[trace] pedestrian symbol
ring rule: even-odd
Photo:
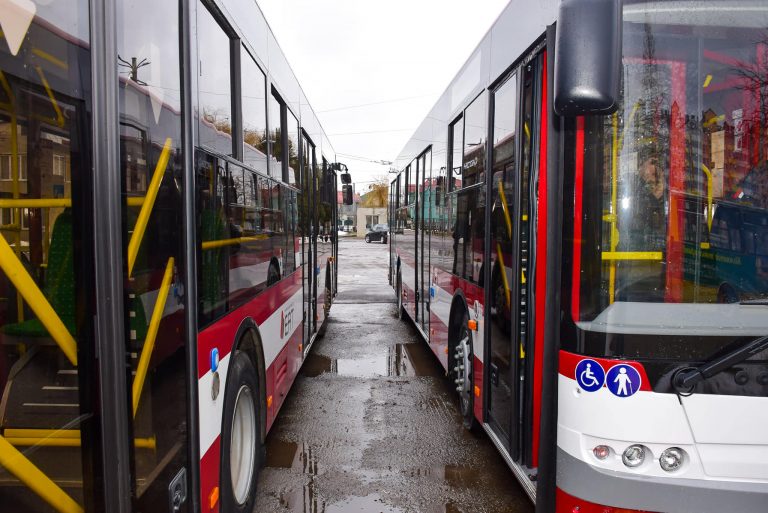
[[[605,372],[601,365],[596,361],[591,359],[583,359],[576,365],[575,378],[580,387],[587,392],[594,392],[602,388],[605,381]]]
[[[639,372],[632,366],[625,364],[618,364],[610,368],[606,376],[606,384],[611,393],[619,397],[628,397],[633,395],[640,389],[642,380]]]

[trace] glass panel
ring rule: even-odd
[[[264,223],[265,219],[264,210],[258,211],[256,205],[263,206],[263,201],[257,192],[256,197],[249,197],[254,193],[253,184],[259,185],[264,180],[257,177],[249,171],[244,171],[235,165],[229,165],[230,175],[230,186],[228,196],[229,235],[231,240],[229,263],[229,310],[243,304],[265,288],[267,280],[267,268],[264,264],[269,261],[268,256],[263,253],[266,247]],[[246,195],[251,206],[246,207]]]
[[[696,2],[696,9],[690,9],[689,2],[668,2],[661,10],[656,3],[628,4],[625,9],[622,96],[618,112],[611,116],[585,119],[583,244],[580,249],[581,289],[576,291],[575,319],[583,329],[649,335],[699,335],[696,347],[669,344],[672,358],[688,354],[709,355],[730,341],[727,335],[760,336],[768,330],[768,316],[754,317],[748,303],[768,300],[768,181],[765,90],[766,80],[768,9],[746,1],[712,2]],[[632,339],[639,351],[653,342],[647,337]]]
[[[454,190],[462,187],[462,171],[463,143],[464,139],[463,134],[463,118],[460,118],[450,126],[450,145],[449,156],[450,158],[449,167],[452,173],[448,173],[450,184],[450,190]]]
[[[85,0],[66,2],[11,2],[0,35],[0,180],[0,319],[0,398],[0,507],[3,511],[38,512],[93,510],[95,482],[92,472],[98,457],[92,445],[96,435],[93,419],[99,416],[90,406],[98,404],[93,377],[94,343],[88,299],[93,289],[92,241],[88,236],[93,219],[90,182],[94,172],[91,155],[91,72],[89,2]],[[36,491],[22,483],[17,476],[30,477]],[[22,276],[28,279],[15,287],[9,276]]]
[[[232,121],[232,103],[230,69],[230,40],[228,36],[206,8],[199,2],[198,7],[197,33],[199,66],[198,89],[199,140],[201,145],[228,156],[233,156]]]
[[[484,172],[487,130],[486,96],[484,92],[465,110],[464,119],[465,125],[464,136],[462,174],[464,187],[484,182]]]
[[[159,501],[167,501],[168,485],[178,471],[187,465],[186,363],[185,355],[183,227],[182,210],[183,161],[181,154],[179,19],[178,3],[147,0],[129,0],[119,3],[118,51],[121,72],[119,90],[122,178],[124,199],[123,208],[124,241],[126,247],[125,304],[126,351],[129,356],[127,378],[137,396],[132,397],[132,433],[136,441],[132,444],[133,496],[136,510],[153,509]],[[150,327],[150,320],[155,312],[162,312],[159,326],[155,332]],[[137,222],[141,211],[150,215],[145,230]],[[153,205],[145,202],[152,194],[157,194]],[[123,63],[141,63],[135,67]]]
[[[297,174],[299,167],[299,150],[299,133],[298,122],[291,112],[287,110],[287,127],[286,127],[288,134],[288,176],[287,183],[293,185],[297,185]]]
[[[202,328],[226,312],[228,292],[228,277],[230,249],[228,245],[219,245],[215,243],[229,238],[226,210],[225,184],[227,179],[225,162],[198,150],[196,157],[196,167],[198,240],[202,243],[198,269],[198,312],[199,324]]]
[[[283,153],[283,138],[285,131],[282,125],[282,115],[283,107],[280,101],[275,97],[273,92],[269,97],[269,131],[270,135],[269,139],[270,147],[270,167],[269,171],[271,176],[277,179],[284,180],[284,171],[285,165]]]
[[[265,174],[267,173],[266,164],[267,147],[266,126],[266,79],[264,75],[248,52],[241,45],[241,77],[243,133],[244,151],[243,162],[248,165]]]
[[[283,275],[285,276],[293,272],[296,267],[296,254],[299,249],[299,243],[296,237],[298,216],[296,198],[296,192],[285,190],[282,196],[282,210],[285,215],[285,219],[284,256],[284,260]]]

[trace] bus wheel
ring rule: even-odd
[[[258,408],[260,393],[256,372],[251,361],[245,352],[235,351],[230,362],[224,399],[221,459],[221,511],[242,513],[251,512],[254,506],[258,476],[262,463],[260,414]]]
[[[273,261],[268,268],[267,283],[268,287],[276,283],[280,280],[280,273],[277,265]]]
[[[473,372],[473,361],[472,340],[471,333],[467,325],[469,319],[467,313],[464,313],[459,330],[458,337],[458,341],[454,349],[454,362],[453,373],[456,390],[459,395],[460,403],[460,408],[463,419],[463,424],[465,428],[471,431],[475,429],[477,425],[474,415]]]
[[[397,306],[397,316],[399,320],[404,320],[404,307],[402,297],[402,278],[400,272],[398,271],[396,284]]]
[[[370,243],[371,241],[371,237],[368,235],[365,236],[365,241],[366,243]]]

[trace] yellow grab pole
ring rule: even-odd
[[[161,285],[156,300],[147,333],[138,364],[132,387],[132,393],[133,413],[135,417],[151,357],[170,288],[173,275],[174,258],[172,256],[168,261]]]
[[[47,80],[41,67],[39,66],[35,66],[37,72],[56,113],[56,123],[60,128],[64,126],[65,122],[65,119],[57,101],[53,92]]]
[[[511,219],[508,206],[503,188],[503,182],[499,179],[499,192],[500,198],[502,202],[502,207],[505,218],[506,224],[508,231],[508,236],[511,240],[512,236],[512,226]]]
[[[630,251],[622,252],[612,251],[614,252],[601,252],[601,259],[605,261],[632,260],[641,260],[662,261],[662,252],[634,252]]]
[[[23,483],[31,490],[60,513],[83,513],[83,508],[68,495],[45,474],[4,438],[0,435],[0,464]]]
[[[510,289],[507,276],[501,248],[500,243],[497,242],[497,258],[501,265],[501,274],[504,287],[507,304],[508,307],[511,307],[511,298]]]
[[[238,244],[252,242],[260,240],[264,240],[269,237],[266,235],[258,235],[256,236],[252,236],[236,238],[216,240],[203,242],[201,245],[202,249],[205,250],[214,249]]]
[[[614,253],[618,244],[616,216],[617,190],[618,141],[618,117],[615,112],[612,117],[612,139],[611,170],[611,212],[613,215],[610,225],[610,251]],[[609,273],[609,304],[613,304],[615,297],[615,289],[616,267],[615,261],[611,259]]]
[[[75,340],[41,291],[25,269],[4,237],[0,236],[0,266],[43,325],[62,350],[72,365],[77,366],[77,348]]]
[[[24,198],[22,199],[0,199],[0,208],[66,208],[71,206],[71,198],[50,198],[34,199]]]
[[[143,203],[130,240],[128,246],[128,275],[131,276],[135,262],[149,219],[151,213],[170,157],[171,138],[167,138],[162,151],[156,165],[145,199]]]

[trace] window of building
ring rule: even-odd
[[[53,161],[52,172],[54,176],[59,176],[64,177],[66,174],[66,157],[63,155],[53,154]]]
[[[0,180],[11,181],[13,178],[11,170],[12,170],[12,154],[2,154],[0,157]],[[21,181],[27,181],[27,158],[26,154],[17,154],[18,164],[18,179]]]

